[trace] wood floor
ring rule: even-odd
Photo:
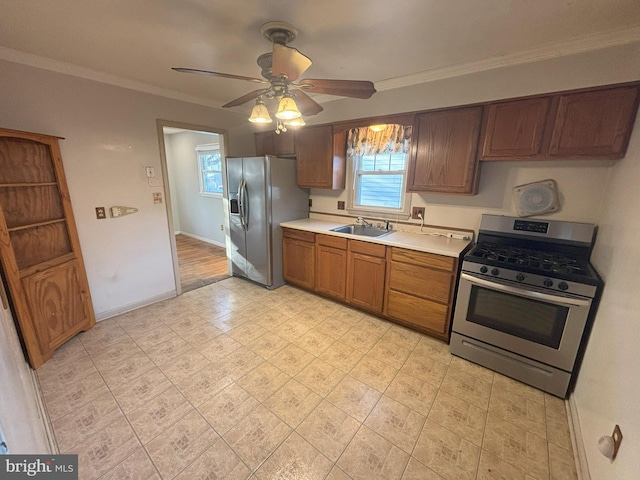
[[[181,288],[183,293],[218,281],[228,277],[228,267],[226,253],[224,248],[207,243],[179,233],[176,237],[176,241],[180,275]]]

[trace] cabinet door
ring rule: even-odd
[[[485,112],[485,132],[482,144],[481,159],[515,159],[519,157],[530,157],[539,155],[541,151],[545,126],[550,103],[550,97],[538,98],[507,102],[488,105]]]
[[[417,115],[412,158],[409,167],[407,192],[430,192],[474,194],[477,186],[476,178],[478,161],[476,155],[482,112],[482,107],[469,107],[471,108],[454,109]]]
[[[344,139],[344,148],[338,148],[334,154],[334,139],[332,133],[332,127],[328,125],[312,127],[304,127],[296,133],[295,147],[297,160],[297,183],[300,188],[343,189],[345,185],[345,169],[346,165],[344,157],[346,150],[346,135],[344,131],[335,138],[338,143],[340,139]]]
[[[315,287],[317,291],[341,300],[345,300],[346,294],[347,264],[347,254],[346,250],[341,249],[325,245],[317,245],[316,250],[316,283]]]
[[[257,132],[255,134],[256,155],[261,156],[265,155],[286,156],[290,156],[295,155],[295,148],[294,144],[295,132],[290,130],[277,134],[273,131]]]
[[[385,259],[362,254],[360,253],[349,252],[348,259],[347,292],[347,301],[354,306],[377,313],[382,313],[385,276]]]
[[[315,281],[315,244],[311,242],[285,237],[283,240],[283,276],[286,281],[304,288],[313,290]]]
[[[626,150],[634,119],[638,101],[638,86],[632,86],[564,95],[560,96],[558,108],[548,154],[553,157],[592,157],[616,159],[622,157]]]

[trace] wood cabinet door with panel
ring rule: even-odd
[[[347,239],[333,236],[318,234],[316,237],[316,272],[315,291],[338,299],[344,301],[346,297],[347,259]]]
[[[297,183],[300,188],[337,189],[344,189],[345,185],[346,159],[346,132],[337,133],[334,137],[331,124],[318,126],[304,127],[296,132],[295,146],[297,162]]]
[[[376,313],[382,313],[383,308],[386,264],[385,257],[386,246],[354,240],[350,240],[349,245],[347,275],[347,302],[356,307]]]
[[[542,151],[544,133],[547,122],[547,117],[552,97],[535,98],[491,104],[486,107],[484,121],[485,127],[480,158],[485,159],[497,160],[501,159],[510,160],[522,157],[529,158],[540,155]]]
[[[256,132],[255,137],[256,155],[259,156],[269,155],[280,156],[291,156],[295,155],[295,132],[289,129],[288,131],[277,134],[273,131]]]
[[[306,289],[313,290],[315,285],[315,233],[302,231],[293,229],[283,228],[283,278],[288,282]]]
[[[468,107],[424,113],[416,116],[416,128],[414,128],[412,154],[408,171],[407,192],[455,193],[460,194],[475,194],[477,186],[477,175],[478,161],[476,155],[483,107]]]
[[[549,156],[554,157],[573,158],[588,157],[610,159],[622,158],[626,151],[638,105],[639,86],[630,86],[562,95],[560,97],[549,148]]]
[[[94,313],[59,147],[57,137],[0,129],[0,261],[30,365],[36,369],[50,358],[55,349],[79,332],[90,329],[95,323]]]

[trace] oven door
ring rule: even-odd
[[[453,331],[484,342],[511,352],[564,370],[568,372],[572,371],[578,349],[579,348],[591,305],[591,299],[565,294],[550,294],[539,289],[512,282],[483,277],[462,272],[460,280],[453,325]]]

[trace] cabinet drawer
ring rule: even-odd
[[[323,245],[345,250],[347,249],[347,239],[345,238],[337,237],[329,235],[318,234],[316,237],[316,244]]]
[[[315,233],[311,232],[287,228],[283,228],[283,237],[288,238],[311,242],[315,242]]]
[[[389,291],[387,307],[387,315],[398,320],[409,323],[423,329],[427,329],[435,333],[442,335],[447,335],[449,306],[403,293],[391,290]]]
[[[449,302],[452,279],[452,274],[437,270],[428,269],[424,267],[396,262],[391,262],[391,266],[389,284],[390,289],[399,291],[446,304]]]
[[[398,248],[393,247],[391,257],[393,261],[407,263],[411,265],[418,265],[452,272],[454,270],[455,260],[454,258],[440,255]]]
[[[382,245],[366,242],[354,240],[350,240],[349,245],[349,249],[351,252],[374,256],[379,257],[385,257],[386,247]]]

